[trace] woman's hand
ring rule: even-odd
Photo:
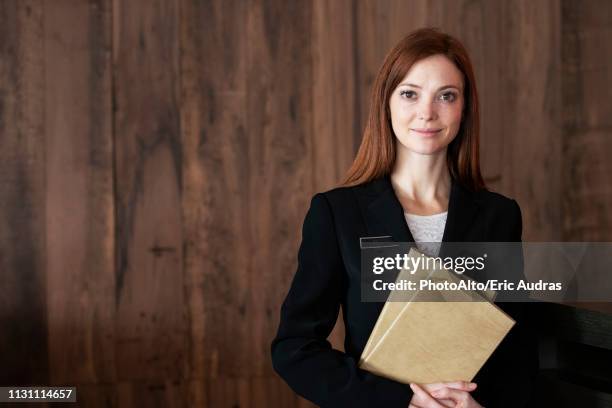
[[[479,403],[474,400],[468,391],[445,387],[432,392],[431,394],[435,399],[452,400],[455,404],[455,408],[483,408]]]
[[[419,385],[412,383],[410,386],[414,393],[410,403],[409,408],[449,408],[453,407],[462,408],[482,408],[471,396],[469,392],[473,391],[477,388],[475,383],[460,382],[456,382],[438,383]]]

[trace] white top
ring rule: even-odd
[[[420,251],[429,256],[437,256],[439,252],[444,232],[448,212],[446,212],[425,216],[412,214],[404,212],[405,218],[411,233],[415,241],[417,247]]]

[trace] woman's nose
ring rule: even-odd
[[[422,100],[419,105],[418,110],[418,115],[419,119],[426,120],[431,120],[435,118],[435,110],[434,106],[433,101],[427,100]]]

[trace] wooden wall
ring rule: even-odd
[[[517,198],[523,209],[525,240],[609,240],[612,235],[612,191],[610,184],[612,140],[608,94],[612,67],[608,42],[612,35],[612,4],[604,0],[479,1],[327,0],[297,1],[271,0],[0,0],[0,326],[1,384],[76,384],[81,406],[274,407],[312,406],[294,395],[272,370],[268,347],[277,327],[279,308],[293,274],[302,220],[312,194],[336,185],[348,167],[360,141],[372,82],[386,52],[407,32],[426,25],[438,26],[464,40],[474,61],[482,103],[482,158],[485,177],[492,189]],[[341,347],[342,330],[332,334],[334,345]]]

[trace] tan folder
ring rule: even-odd
[[[439,292],[434,295],[434,301],[423,301],[423,299],[432,300],[432,293],[415,292],[411,298],[404,301],[394,301],[398,294],[393,292],[384,306],[363,352],[359,363],[361,368],[371,372],[400,382],[431,383],[446,381],[471,381],[515,323],[512,319],[491,302],[492,293],[483,293],[476,291],[457,291]],[[406,271],[401,271],[396,280],[429,278],[435,281],[457,281],[461,279],[453,271],[420,269],[411,274]],[[422,256],[412,248],[408,256]]]

